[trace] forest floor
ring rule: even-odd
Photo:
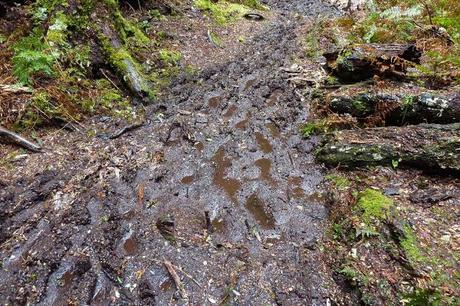
[[[443,277],[455,279],[439,284],[448,296],[457,296],[458,258],[451,250],[459,251],[460,184],[457,178],[431,176],[411,170],[382,168],[350,172],[328,171],[315,160],[314,150],[320,140],[317,136],[305,139],[299,130],[310,119],[311,91],[304,82],[324,76],[321,64],[306,57],[302,43],[317,15],[332,16],[340,13],[338,9],[318,0],[304,1],[268,0],[270,10],[259,12],[266,18],[261,21],[241,19],[227,26],[217,26],[202,12],[190,9],[160,25],[169,35],[168,45],[183,55],[182,64],[195,67],[195,71],[179,74],[153,105],[144,106],[144,124],[116,138],[109,137],[132,123],[100,115],[81,122],[80,132],[61,129],[41,130],[38,134],[45,152],[34,154],[0,143],[0,298],[5,304],[76,305],[168,305],[175,304],[210,305],[307,305],[353,304],[359,301],[378,304],[389,296],[399,293],[401,282],[411,288],[428,279],[430,271],[405,273],[400,257],[389,258],[380,248],[369,242],[352,245],[344,241],[338,225],[349,215],[350,207],[365,186],[384,192],[394,201],[399,218],[409,219],[423,238],[424,254],[431,250],[447,255],[433,264],[447,269]],[[221,48],[209,41],[208,28],[219,36]],[[433,200],[425,198],[436,191],[442,195]],[[396,305],[407,297],[395,297]],[[418,205],[429,201],[430,207]]]

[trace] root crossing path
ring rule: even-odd
[[[176,80],[162,101],[147,110],[147,124],[116,139],[96,137],[88,148],[75,141],[61,164],[57,164],[52,153],[44,154],[38,162],[49,165],[30,177],[21,177],[10,185],[1,187],[0,237],[2,266],[0,270],[0,298],[2,304],[79,305],[326,305],[328,296],[319,249],[316,242],[322,237],[327,211],[317,189],[322,179],[320,166],[315,163],[313,155],[314,143],[300,137],[298,127],[308,119],[308,101],[304,101],[300,91],[288,82],[289,75],[283,68],[291,67],[296,54],[301,52],[296,31],[303,21],[299,15],[323,13],[331,9],[318,1],[274,1],[268,4],[274,8],[275,17],[261,24],[260,32],[232,62],[205,71],[196,79],[185,78]]]

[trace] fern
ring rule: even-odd
[[[402,8],[398,6],[392,7],[386,10],[381,13],[380,14],[381,17],[393,20],[398,20],[406,18],[411,18],[419,16],[423,13],[423,7],[419,5],[416,5],[403,10]]]
[[[52,66],[54,62],[54,57],[46,54],[40,51],[29,50],[25,50],[20,52],[13,57],[14,74],[20,83],[25,84],[30,84],[32,75],[38,73],[42,73],[48,76],[54,75],[54,72]]]
[[[22,39],[12,47],[15,53],[12,59],[13,65],[13,73],[20,83],[25,84],[30,84],[33,74],[42,73],[48,76],[53,76],[54,74],[53,66],[55,61],[55,57],[46,53],[47,46],[42,42],[41,37],[42,33],[39,31],[34,31],[32,34]]]

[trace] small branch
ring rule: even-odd
[[[42,148],[38,145],[32,142],[27,140],[21,136],[2,127],[0,127],[0,136],[6,137],[8,139],[20,146],[34,152],[41,152]]]
[[[114,139],[118,138],[124,134],[128,132],[138,128],[144,125],[144,121],[143,121],[139,123],[135,123],[124,127],[115,133],[113,134],[108,138],[113,139]]]
[[[188,296],[184,286],[180,279],[180,278],[174,268],[174,267],[170,261],[164,260],[163,263],[166,268],[173,279],[177,288],[178,289],[180,294],[183,299],[188,300]]]

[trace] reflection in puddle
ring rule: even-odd
[[[236,111],[237,110],[237,106],[232,104],[232,106],[231,104],[226,112],[225,112],[223,116],[229,118],[227,117],[232,117]]]
[[[246,203],[246,207],[256,220],[262,228],[269,229],[273,229],[275,226],[275,220],[272,214],[271,213],[266,211],[266,208],[263,202],[258,198],[256,194],[252,194],[248,199]]]
[[[270,174],[271,170],[272,163],[271,160],[263,158],[256,161],[255,164],[260,170],[261,173],[260,178],[268,182],[273,185],[276,185],[275,181],[273,179]]]
[[[265,138],[264,137],[261,133],[257,132],[255,133],[256,139],[256,140],[261,150],[265,153],[269,153],[273,151],[273,148],[269,141]]]
[[[190,176],[186,176],[181,179],[181,183],[186,184],[191,184],[194,180],[194,176],[192,175]]]
[[[234,203],[237,203],[236,195],[242,184],[237,179],[227,178],[225,173],[227,168],[231,167],[232,164],[231,159],[226,159],[224,150],[221,147],[216,153],[213,160],[216,165],[216,167],[213,179],[213,183],[217,186],[223,189]]]
[[[288,189],[289,194],[295,199],[301,199],[305,196],[305,192],[304,191],[301,187],[302,183],[302,178],[300,177],[290,177],[288,180],[289,184]]]
[[[269,130],[271,134],[274,138],[279,138],[280,136],[280,132],[277,126],[277,125],[272,122],[268,123],[267,122],[266,126]]]

